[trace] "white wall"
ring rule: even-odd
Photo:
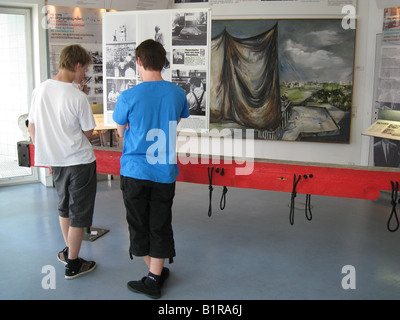
[[[354,85],[353,112],[351,130],[351,144],[334,144],[278,141],[255,141],[255,157],[269,159],[344,164],[368,165],[371,142],[371,138],[362,136],[361,132],[371,124],[373,114],[373,95],[376,35],[382,32],[383,9],[379,9],[375,0],[364,0],[358,1],[357,14],[357,26],[356,53],[354,75]],[[332,14],[326,14],[313,4],[303,12],[291,14],[285,2],[269,3],[275,7],[264,14],[265,3],[246,2],[239,4],[231,4],[227,6],[216,5],[212,7],[213,18],[225,19],[230,18],[263,18],[314,17],[329,17],[338,15],[338,9],[332,10]],[[35,15],[34,25],[35,29],[34,35],[35,51],[35,78],[37,83],[47,78],[47,51],[45,30],[41,26],[43,15],[41,10],[44,5],[45,0],[24,0],[0,1],[0,5],[14,5],[29,6],[33,8]],[[176,5],[169,4],[171,8],[186,7],[194,7],[195,4]],[[391,0],[390,4],[397,3],[400,7],[400,1]],[[198,7],[207,7],[207,4],[196,4]],[[64,0],[66,6],[71,2]]]
[[[357,21],[356,52],[354,68],[354,88],[350,144],[337,144],[279,141],[255,141],[255,158],[260,158],[280,160],[328,163],[347,165],[369,165],[370,161],[370,155],[371,137],[362,136],[362,132],[371,125],[373,114],[373,90],[374,84],[376,35],[382,32],[383,18],[383,9],[378,9],[376,1],[382,0],[359,0],[357,8]],[[326,7],[313,3],[308,5],[302,4],[302,8],[293,12],[293,3],[287,2],[273,2],[267,3],[251,2],[244,3],[212,6],[212,19],[218,19],[263,18],[267,19],[286,18],[317,18],[342,17],[340,8],[330,8],[328,13]],[[193,6],[193,4],[179,4],[171,8],[181,8]],[[395,1],[400,7],[400,1],[388,0],[392,6]]]

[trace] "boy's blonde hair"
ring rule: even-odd
[[[59,61],[59,69],[65,69],[73,72],[76,66],[79,62],[83,66],[87,65],[92,63],[92,58],[88,51],[78,44],[74,44],[63,48],[60,54]]]

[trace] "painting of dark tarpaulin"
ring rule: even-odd
[[[247,129],[254,129],[254,138],[276,140],[348,143],[350,138],[350,127],[352,96],[355,30],[343,30],[340,19],[287,19],[283,20],[213,20],[211,53],[210,116],[210,129],[241,129],[244,135]]]
[[[211,85],[214,94],[212,96],[215,100],[213,101],[210,116],[212,123],[225,119],[230,119],[242,125],[262,130],[275,130],[281,122],[279,80],[277,34],[276,26],[270,30],[257,36],[245,39],[234,38],[225,30],[217,37],[212,40],[213,63],[221,64],[222,68],[214,68],[213,79],[221,79],[215,87]]]

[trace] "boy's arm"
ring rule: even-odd
[[[117,129],[118,135],[122,138],[124,138],[124,134],[126,129],[128,126],[128,124],[122,125],[117,124]]]
[[[88,139],[91,137],[94,131],[94,129],[87,131],[82,131]]]
[[[27,129],[32,139],[33,144],[35,144],[35,125],[33,123],[29,122],[28,129]]]

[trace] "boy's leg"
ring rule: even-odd
[[[94,163],[63,168],[63,175],[69,179],[61,179],[62,183],[59,181],[59,189],[63,191],[65,195],[62,202],[64,209],[60,211],[60,224],[64,239],[68,248],[68,253],[66,269],[66,279],[73,279],[89,272],[95,269],[96,265],[95,261],[86,261],[78,257],[83,239],[84,228],[90,227],[92,223],[95,199],[97,186],[96,167],[96,162],[92,162]]]
[[[69,197],[69,209],[70,227],[84,229],[92,226],[97,186],[96,166],[96,162],[92,162],[94,163],[75,166],[70,168],[70,179],[68,187]],[[75,234],[76,233],[80,234],[80,230],[74,232],[73,235],[80,236]]]
[[[148,256],[143,257],[143,258],[151,273],[161,276],[164,266],[165,259],[155,258]]]
[[[126,217],[129,230],[130,242],[130,246],[129,250],[130,254],[135,256],[144,257],[149,254],[148,209],[149,189],[145,181],[138,180],[127,177],[121,176],[121,188],[126,211]]]
[[[164,267],[165,259],[152,258],[149,256],[142,257],[149,269],[149,272],[158,276],[160,276],[159,280],[159,284],[160,288],[163,286],[164,282],[168,279],[170,271],[167,267]],[[161,261],[156,261],[158,260],[163,260]]]
[[[175,256],[174,242],[171,222],[172,220],[172,213],[171,211],[173,198],[175,193],[175,184],[166,185],[168,184],[149,183],[147,189],[152,190],[146,197],[146,207],[144,211],[143,219],[147,221],[146,241],[148,242],[148,250],[146,254],[142,254],[143,258],[149,269],[149,273],[147,277],[143,277],[142,280],[128,282],[128,288],[132,291],[144,294],[155,299],[161,297],[160,289],[164,281],[168,276],[169,270],[164,267],[165,258],[171,258]],[[125,205],[128,207],[133,207],[131,202],[132,198],[124,194]],[[120,182],[122,183],[123,192],[127,190],[126,184],[124,187],[124,182]],[[138,210],[138,204],[134,208]],[[131,242],[136,240],[131,238]],[[129,224],[133,224],[131,220]]]
[[[68,218],[59,217],[60,225],[66,246],[67,248],[68,246],[68,259],[73,260],[78,258],[79,253],[81,246],[83,240],[84,228],[78,228],[70,227],[70,219]]]
[[[83,240],[84,228],[77,228],[71,227],[69,228],[68,237],[68,259],[70,260],[74,260],[78,258],[81,246]]]
[[[175,249],[173,232],[172,227],[172,205],[175,192],[175,183],[169,184],[154,183],[151,190],[151,198],[149,204],[149,222],[150,244],[149,256],[145,257],[145,261],[149,268],[149,273],[145,283],[149,286],[154,286],[156,281],[156,286],[161,288],[164,282],[169,277],[169,269],[164,267],[165,259],[168,258],[173,258],[175,255]]]
[[[68,241],[68,236],[70,224],[70,219],[59,216],[59,220],[60,226],[66,246],[67,247],[69,246]]]
[[[149,218],[150,240],[150,247],[149,256],[153,259],[157,258],[160,259],[166,259],[175,257],[175,250],[174,237],[172,225],[172,207],[175,194],[175,183],[167,184],[155,183],[153,187],[149,207]],[[155,270],[160,267],[160,262],[155,260],[153,261]]]
[[[61,251],[57,255],[59,261],[63,263],[63,264],[67,264],[68,258],[68,236],[70,224],[69,211],[69,193],[68,189],[69,183],[69,173],[66,167],[53,167],[52,170],[53,181],[58,195],[58,202],[59,222],[62,233],[66,247]]]

